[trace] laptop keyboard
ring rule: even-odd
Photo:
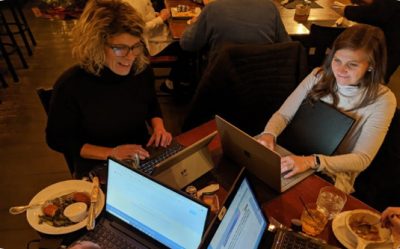
[[[78,240],[83,241],[91,241],[97,243],[101,248],[108,249],[136,249],[143,248],[142,246],[138,247],[131,240],[117,232],[113,229],[109,229],[107,226],[102,223],[98,223],[100,224],[96,224],[95,231],[89,232]]]
[[[140,161],[140,169],[145,173],[151,175],[154,170],[154,168],[157,164],[171,156],[182,150],[184,147],[183,145],[174,140],[172,140],[171,144],[167,147],[160,147],[162,146],[156,147],[152,146],[144,148],[150,153],[150,158],[145,159]]]
[[[298,233],[292,231],[282,230],[278,230],[275,236],[275,237],[272,249],[331,249],[336,248],[336,247],[326,244],[323,243],[317,240]]]

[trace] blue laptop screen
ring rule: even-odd
[[[254,195],[250,187],[247,179],[245,178],[242,182],[229,207],[225,215],[217,229],[208,247],[210,249],[222,249],[226,248],[235,249],[240,249],[247,248],[245,249],[257,248],[265,231],[267,223],[265,219]]]
[[[109,160],[109,167],[106,206],[107,212],[115,216],[151,237],[170,248],[197,248],[201,241],[208,212],[207,208],[192,200],[174,191],[127,168],[112,160]]]

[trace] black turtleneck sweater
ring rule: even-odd
[[[102,162],[95,160],[88,160],[80,157],[80,150],[85,143],[101,146],[113,147],[123,144],[146,144],[149,138],[145,122],[155,117],[162,117],[159,105],[154,91],[154,76],[151,68],[147,67],[144,71],[137,75],[132,72],[126,76],[117,75],[105,67],[99,77],[87,72],[78,66],[74,66],[63,73],[54,86],[46,131],[47,144],[53,149],[66,155],[73,160],[76,176],[80,177],[87,174],[93,167]]]

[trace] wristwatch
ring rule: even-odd
[[[310,169],[317,170],[318,170],[320,166],[320,159],[318,155],[316,154],[312,155],[314,156],[314,165],[310,167],[312,168]]]

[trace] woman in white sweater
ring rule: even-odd
[[[282,172],[291,171],[284,177],[290,177],[311,168],[327,175],[335,182],[335,186],[347,193],[354,192],[354,182],[359,173],[367,168],[378,151],[386,135],[396,107],[396,99],[393,93],[386,86],[382,85],[386,66],[386,50],[383,32],[378,28],[368,25],[361,24],[346,29],[336,40],[322,67],[314,69],[299,85],[267,123],[265,129],[258,138],[259,142],[274,150],[276,139],[285,128],[293,117],[303,101],[315,102],[320,100],[330,104],[355,119],[355,123],[340,145],[334,155],[294,155],[282,157],[281,162]]]

